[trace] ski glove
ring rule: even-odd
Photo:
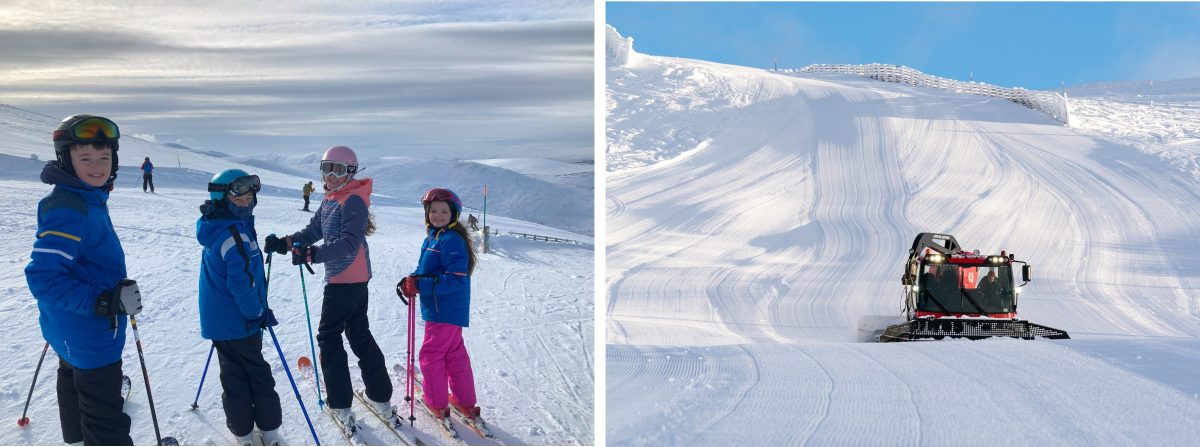
[[[266,237],[264,249],[268,252],[272,252],[280,254],[286,254],[291,243],[291,237],[287,236],[282,239],[278,238],[275,234],[271,234]]]
[[[95,305],[95,314],[105,316],[114,316],[122,314],[127,315],[137,315],[142,309],[141,296],[136,281],[127,278],[117,282],[113,289],[103,292],[97,297]]]
[[[278,325],[278,322],[274,315],[273,311],[269,308],[265,308],[260,316],[254,319],[248,320],[246,324],[246,329],[255,328],[265,328]]]
[[[311,264],[316,257],[318,249],[316,246],[311,246],[307,247],[298,247],[293,249],[292,252],[293,257],[292,260],[292,265],[300,265]]]
[[[416,297],[419,292],[418,281],[419,277],[412,275],[401,280],[397,285],[397,293],[403,298],[411,299]]]

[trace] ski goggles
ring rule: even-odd
[[[320,166],[320,170],[323,176],[331,176],[337,178],[344,177],[348,175],[353,174],[357,171],[357,166],[353,166],[339,162],[326,160],[321,162]]]
[[[80,142],[100,142],[111,141],[119,139],[120,134],[118,126],[110,120],[102,117],[90,117],[73,124],[69,129],[55,131],[53,138],[54,141],[65,139]]]
[[[261,185],[259,177],[255,175],[240,177],[236,179],[228,184],[222,184],[208,183],[208,192],[223,192],[233,196],[242,196],[252,192],[257,194],[261,189]]]

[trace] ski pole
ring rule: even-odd
[[[321,445],[317,434],[304,404],[302,398],[288,366],[288,362],[285,357],[282,351],[273,328],[268,326],[268,330],[271,336],[281,360],[284,369],[296,397],[300,405],[311,433],[317,445]]]
[[[211,359],[215,348],[215,344],[210,345],[210,351],[207,358],[205,367],[202,374],[202,377],[197,390],[196,396],[192,405],[191,406],[192,411],[198,409],[198,399],[200,395],[206,376],[209,367],[211,363]]]
[[[281,362],[301,408],[311,432],[317,445],[321,445],[296,384],[290,371],[287,364],[288,363],[283,353],[275,333],[272,328],[268,326],[267,328],[271,336],[281,360]],[[266,277],[264,283],[264,295],[268,295],[273,253],[268,253],[266,261],[267,267]],[[268,301],[266,296],[264,296],[264,304]]]
[[[306,264],[298,265],[300,272],[300,276],[302,287],[302,291],[305,303],[306,319],[308,326],[308,330],[310,337],[310,347],[313,359],[319,359],[316,354],[315,349],[315,340],[313,336],[306,289],[304,278],[304,267],[309,266]],[[324,402],[322,397],[321,388],[321,383],[319,373],[319,361],[313,364],[315,381],[317,390],[319,407],[323,412],[323,406]],[[293,248],[300,248],[300,243],[294,243]],[[311,273],[311,267],[309,267]]]
[[[29,424],[29,420],[27,416],[27,413],[34,388],[36,384],[38,376],[49,346],[48,341],[44,345],[37,367],[35,369],[35,374],[30,388],[22,415],[22,416],[18,421],[18,426],[23,428]]]
[[[153,425],[155,430],[157,445],[163,445],[163,439],[161,435],[158,423],[149,380],[148,373],[144,359],[144,354],[137,326],[137,318],[133,315],[128,315],[134,335],[140,363],[143,374],[145,384],[150,407]]]
[[[413,352],[415,344],[415,314],[414,312],[416,297],[408,299],[408,337],[406,387],[406,399],[410,404],[410,414],[409,419],[411,428],[415,422],[415,413],[414,354]]]

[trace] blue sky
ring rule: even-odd
[[[1092,82],[1200,77],[1200,3],[663,3],[608,2],[606,21],[625,37],[634,37],[633,50],[643,54],[680,57],[770,69],[776,57],[780,68],[796,68],[815,63],[885,63],[905,65],[933,75],[962,80],[973,79],[1005,87],[1056,89],[1063,80],[1068,87]]]
[[[0,102],[57,118],[81,112],[102,115],[117,121],[125,134],[238,155],[320,152],[333,145],[348,145],[364,156],[407,156],[450,159],[536,157],[573,161],[594,159],[594,5],[592,0],[355,0],[329,0],[164,2],[156,0],[0,0]]]

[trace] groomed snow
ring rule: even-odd
[[[1149,112],[1093,96],[1072,114],[1084,127],[1070,128],[1008,101],[880,82],[851,75],[788,75],[694,60],[649,56],[610,48],[607,74],[607,441],[614,445],[1112,445],[1191,445],[1200,433],[1200,381],[1192,370],[1200,361],[1200,197],[1194,169],[1196,120],[1194,95]],[[994,254],[1006,250],[1033,265],[1034,281],[1021,291],[1020,317],[1069,332],[1073,340],[1002,340],[877,344],[872,340],[885,325],[901,320],[901,267],[915,235],[926,231],[953,234],[966,248]],[[629,43],[609,27],[609,45]]]
[[[480,404],[500,442],[521,445],[586,445],[594,443],[593,302],[594,254],[591,236],[489,213],[488,224],[501,235],[492,237],[490,254],[481,254],[474,277],[471,325],[464,333],[472,358]],[[309,179],[285,173],[290,170],[260,158],[254,167],[233,157],[216,157],[126,137],[121,139],[121,176],[109,202],[111,216],[125,251],[129,275],[139,282],[146,308],[138,319],[162,434],[176,437],[185,445],[228,445],[235,441],[224,424],[217,365],[211,366],[195,413],[190,411],[210,344],[199,336],[197,288],[201,249],[194,236],[199,204],[208,196],[203,187],[214,172],[235,166],[261,176],[265,185],[256,210],[258,237],[299,230],[313,215],[300,210],[299,187]],[[24,275],[36,227],[36,204],[51,188],[37,180],[45,161],[53,156],[48,133],[59,120],[11,107],[0,107],[0,165],[0,248],[6,268],[0,271],[0,313],[6,322],[0,332],[8,367],[0,373],[0,407],[14,424],[20,415],[42,344],[36,302],[29,292]],[[430,169],[404,169],[399,165],[367,170],[379,192],[372,205],[379,232],[369,237],[374,277],[370,283],[370,324],[390,366],[405,361],[406,309],[395,296],[395,282],[414,269],[424,232],[419,193],[402,192],[399,185],[412,188],[424,185],[455,186],[460,171],[440,171],[455,162],[410,160],[409,165],[429,163]],[[270,303],[281,323],[275,331],[293,370],[298,355],[311,355],[300,276],[288,258],[276,256],[271,278]],[[0,445],[54,445],[62,443],[54,387],[57,359],[51,351],[43,366],[29,411],[32,426],[0,431]],[[123,357],[125,374],[133,379],[134,391],[125,408],[132,418],[135,444],[154,445],[154,434],[133,336],[130,332]],[[273,370],[284,413],[283,435],[290,444],[310,445],[314,442],[268,335],[263,353]],[[550,209],[588,209],[586,227],[591,228],[591,203],[569,203],[580,196],[547,193],[553,186],[506,170],[515,197],[542,197]],[[300,381],[300,391],[323,444],[345,443],[336,428],[317,409],[315,392]],[[319,264],[314,275],[304,275],[314,327],[321,313],[323,272]],[[147,154],[155,161],[157,194],[142,193],[137,166]],[[355,409],[364,419],[368,443],[396,443],[356,402]],[[509,231],[566,237],[581,244],[551,244],[508,236]],[[418,435],[429,444],[441,442],[435,428],[418,413]],[[393,405],[403,405],[402,378],[394,375]],[[357,390],[362,388],[352,352],[350,366]],[[493,444],[465,431],[468,444]],[[463,197],[468,207],[479,207],[479,199]],[[532,184],[532,192],[518,189]]]

